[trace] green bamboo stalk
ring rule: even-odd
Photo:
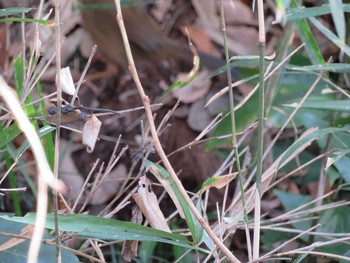
[[[229,56],[226,30],[224,13],[222,0],[220,2],[221,9],[220,12],[222,30],[223,34],[225,54],[227,77],[229,87],[230,109],[231,125],[232,129],[231,131],[232,135],[231,140],[232,146],[234,150],[234,154],[239,183],[240,190],[243,210],[244,210],[244,218],[246,237],[247,241],[248,257],[251,262],[252,258],[252,253],[250,237],[248,225],[248,214],[246,208],[246,204],[243,179],[241,166],[239,156],[239,152],[237,144],[236,131],[236,127],[233,92],[231,71],[230,66],[230,56]]]

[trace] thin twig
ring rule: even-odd
[[[60,75],[61,65],[61,42],[60,7],[60,0],[55,0],[55,38],[56,60],[56,76],[57,98],[57,107],[61,109],[62,98],[61,79]],[[56,248],[56,257],[57,263],[62,262],[61,248],[59,247],[60,243],[60,237],[58,217],[58,196],[57,192],[53,192],[54,216],[54,227]],[[54,151],[54,174],[56,178],[59,178],[59,153],[61,114],[59,113],[57,117],[56,124],[55,142]]]
[[[178,188],[185,201],[196,218],[213,241],[218,247],[226,256],[229,261],[234,262],[240,262],[219,239],[212,230],[198,211],[187,194],[181,182],[178,178],[165,153],[161,145],[158,137],[156,128],[154,123],[149,97],[145,93],[139,78],[134,62],[131,51],[122,16],[120,0],[115,0],[116,7],[117,11],[117,21],[119,25],[127,55],[129,65],[129,69],[133,78],[142,101],[145,107],[146,114],[149,124],[153,140],[154,146],[159,156],[170,175],[175,184]]]

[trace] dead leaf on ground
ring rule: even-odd
[[[215,1],[214,1],[213,1],[192,0],[192,5],[193,5],[198,16],[197,22],[198,22],[201,27],[203,27],[204,30],[208,30],[212,29],[217,30],[220,28],[220,20],[216,13],[216,5]]]
[[[226,0],[224,0],[223,3],[225,22],[227,25],[242,24],[250,24],[254,23],[254,20],[251,8],[245,4],[240,1]],[[220,3],[221,2],[217,1],[217,5],[218,15],[220,15]]]
[[[186,29],[191,40],[191,42],[193,42],[197,49],[198,50],[209,54],[213,54],[214,52],[214,46],[212,42],[208,36],[201,28],[188,26],[187,25]],[[185,36],[187,34],[184,27],[182,27],[181,30]]]
[[[92,49],[94,45],[94,43],[88,33],[84,30],[82,35],[81,38],[82,42],[80,43],[79,50],[81,54],[84,58],[89,58]],[[98,51],[98,48],[97,49]]]
[[[258,54],[259,41],[258,40],[258,32],[256,28],[245,26],[227,26],[226,31],[227,29],[227,35],[229,39],[230,41],[231,39],[236,54],[245,55],[251,55]]]
[[[187,122],[189,126],[192,130],[200,132],[204,130],[210,123],[213,119],[213,118],[206,108],[204,108],[205,104],[205,100],[204,99],[200,99],[191,105],[190,108],[187,119]]]
[[[176,98],[181,100],[184,103],[191,103],[205,96],[210,88],[211,84],[211,80],[207,77],[209,73],[207,70],[201,70],[197,75],[194,80],[183,88],[178,88],[171,92]],[[177,78],[178,79],[182,79],[180,78],[184,75],[180,74],[179,74]]]
[[[225,94],[216,98],[215,100],[214,97],[217,93],[218,95],[217,90],[211,89],[207,95],[206,98],[206,104],[213,99],[214,99],[211,103],[206,107],[209,113],[213,115],[215,115],[228,109],[230,106],[229,94]]]
[[[261,202],[261,206],[263,211],[272,211],[280,206],[281,204],[280,200],[277,198],[272,199],[274,200],[262,200]]]
[[[89,203],[89,204],[94,205],[98,205],[103,204],[110,199],[114,197],[122,181],[122,179],[127,177],[127,169],[125,165],[123,164],[119,164],[116,168],[111,171],[97,189],[93,195]]]
[[[84,184],[84,180],[82,176],[77,169],[72,158],[71,153],[72,147],[69,147],[69,149],[66,153],[59,155],[63,158],[60,162],[60,168],[62,180],[67,186],[68,190],[65,196],[66,200],[74,202],[76,200]],[[64,151],[67,142],[61,139],[60,144],[61,151]]]

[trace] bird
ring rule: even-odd
[[[188,45],[174,40],[164,36],[161,27],[148,12],[144,6],[133,4],[122,9],[123,18],[133,56],[136,64],[142,61],[148,61],[155,62],[169,58],[173,58],[187,65],[193,65],[193,54]],[[97,46],[99,50],[106,59],[113,64],[126,68],[128,63],[124,46],[119,27],[116,20],[116,12],[114,0],[81,0],[83,6],[81,11],[83,26]],[[218,69],[226,64],[224,60],[202,52],[198,52],[200,60],[202,65],[212,70]]]

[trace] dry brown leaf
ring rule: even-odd
[[[227,36],[229,40],[229,42],[232,42],[234,51],[235,54],[246,55],[251,55],[258,54],[258,49],[259,45],[258,38],[258,32],[256,28],[245,26],[227,26],[226,30],[227,32]]]
[[[189,111],[187,119],[187,122],[189,126],[192,130],[200,132],[204,130],[210,123],[213,119],[213,118],[210,114],[207,109],[204,108],[205,104],[205,100],[204,99],[200,99],[191,105]]]
[[[131,262],[134,257],[137,256],[138,245],[138,241],[136,240],[128,240],[124,241],[122,249],[122,256],[125,261],[130,262]],[[141,224],[143,219],[142,216],[141,210],[136,206],[135,205],[132,209],[132,217],[131,222],[138,224]]]
[[[83,31],[81,38],[82,41],[81,42],[79,48],[80,53],[81,53],[84,58],[89,58],[92,49],[94,45],[94,43],[87,32],[85,31]]]
[[[279,199],[277,198],[270,200],[262,200],[261,202],[261,206],[263,211],[272,211],[281,205],[281,203]]]
[[[136,203],[142,212],[144,216],[152,227],[153,228],[165,231],[171,233],[171,231],[166,221],[164,216],[159,207],[156,195],[153,192],[151,188],[151,180],[143,176],[139,180],[139,187],[137,193],[133,194],[133,197]]]
[[[82,28],[76,30],[67,37],[64,42],[64,46],[63,44],[61,50],[61,55],[62,65],[66,65],[67,64],[69,59],[71,59],[74,53],[79,47],[79,46],[83,44],[83,36],[84,32]],[[90,51],[91,53],[91,49],[90,47]]]
[[[210,29],[218,30],[220,27],[220,22],[219,18],[216,13],[216,5],[215,1],[191,0],[192,3],[198,16],[198,21],[199,23],[205,30]]]
[[[230,106],[229,94],[228,93],[221,96],[217,97],[217,99],[213,99],[218,94],[216,89],[211,89],[208,93],[206,97],[206,104],[208,104],[205,108],[206,108],[211,115],[215,115],[221,112],[225,112]],[[210,101],[212,101],[209,105],[208,102]]]
[[[232,24],[250,24],[254,22],[254,20],[251,8],[245,4],[240,1],[224,0],[223,3],[225,22],[227,25]],[[217,0],[218,6],[217,5],[218,10],[218,14],[219,14],[220,6],[220,2],[218,1]]]
[[[86,152],[87,151],[88,153],[92,153],[93,151],[97,140],[101,125],[102,124],[96,116],[92,114],[90,118],[88,119],[84,125],[83,130],[83,139],[82,141],[83,145],[87,146]]]
[[[289,181],[288,188],[288,192],[296,194],[300,194],[300,191],[297,185],[295,185],[297,184],[291,181]]]
[[[213,54],[214,52],[214,47],[212,42],[208,36],[201,28],[195,27],[191,27],[187,26],[186,29],[191,40],[193,42],[197,49],[198,50],[209,54]],[[185,35],[187,34],[185,30],[185,28],[181,28],[181,30]]]
[[[220,189],[224,187],[230,183],[237,175],[237,173],[232,173],[230,174],[218,176],[213,177],[208,180],[211,180],[210,184],[207,185],[202,188],[202,192],[203,192],[210,188],[214,187],[218,189]]]
[[[60,162],[60,168],[61,178],[63,182],[67,185],[68,189],[68,190],[65,196],[69,201],[75,201],[79,194],[84,184],[84,179],[77,169],[72,158],[71,153],[72,147],[69,147],[69,150],[64,154],[63,154],[59,156],[63,158]],[[62,152],[63,152],[66,146],[66,141],[62,139],[60,141],[60,147]]]

